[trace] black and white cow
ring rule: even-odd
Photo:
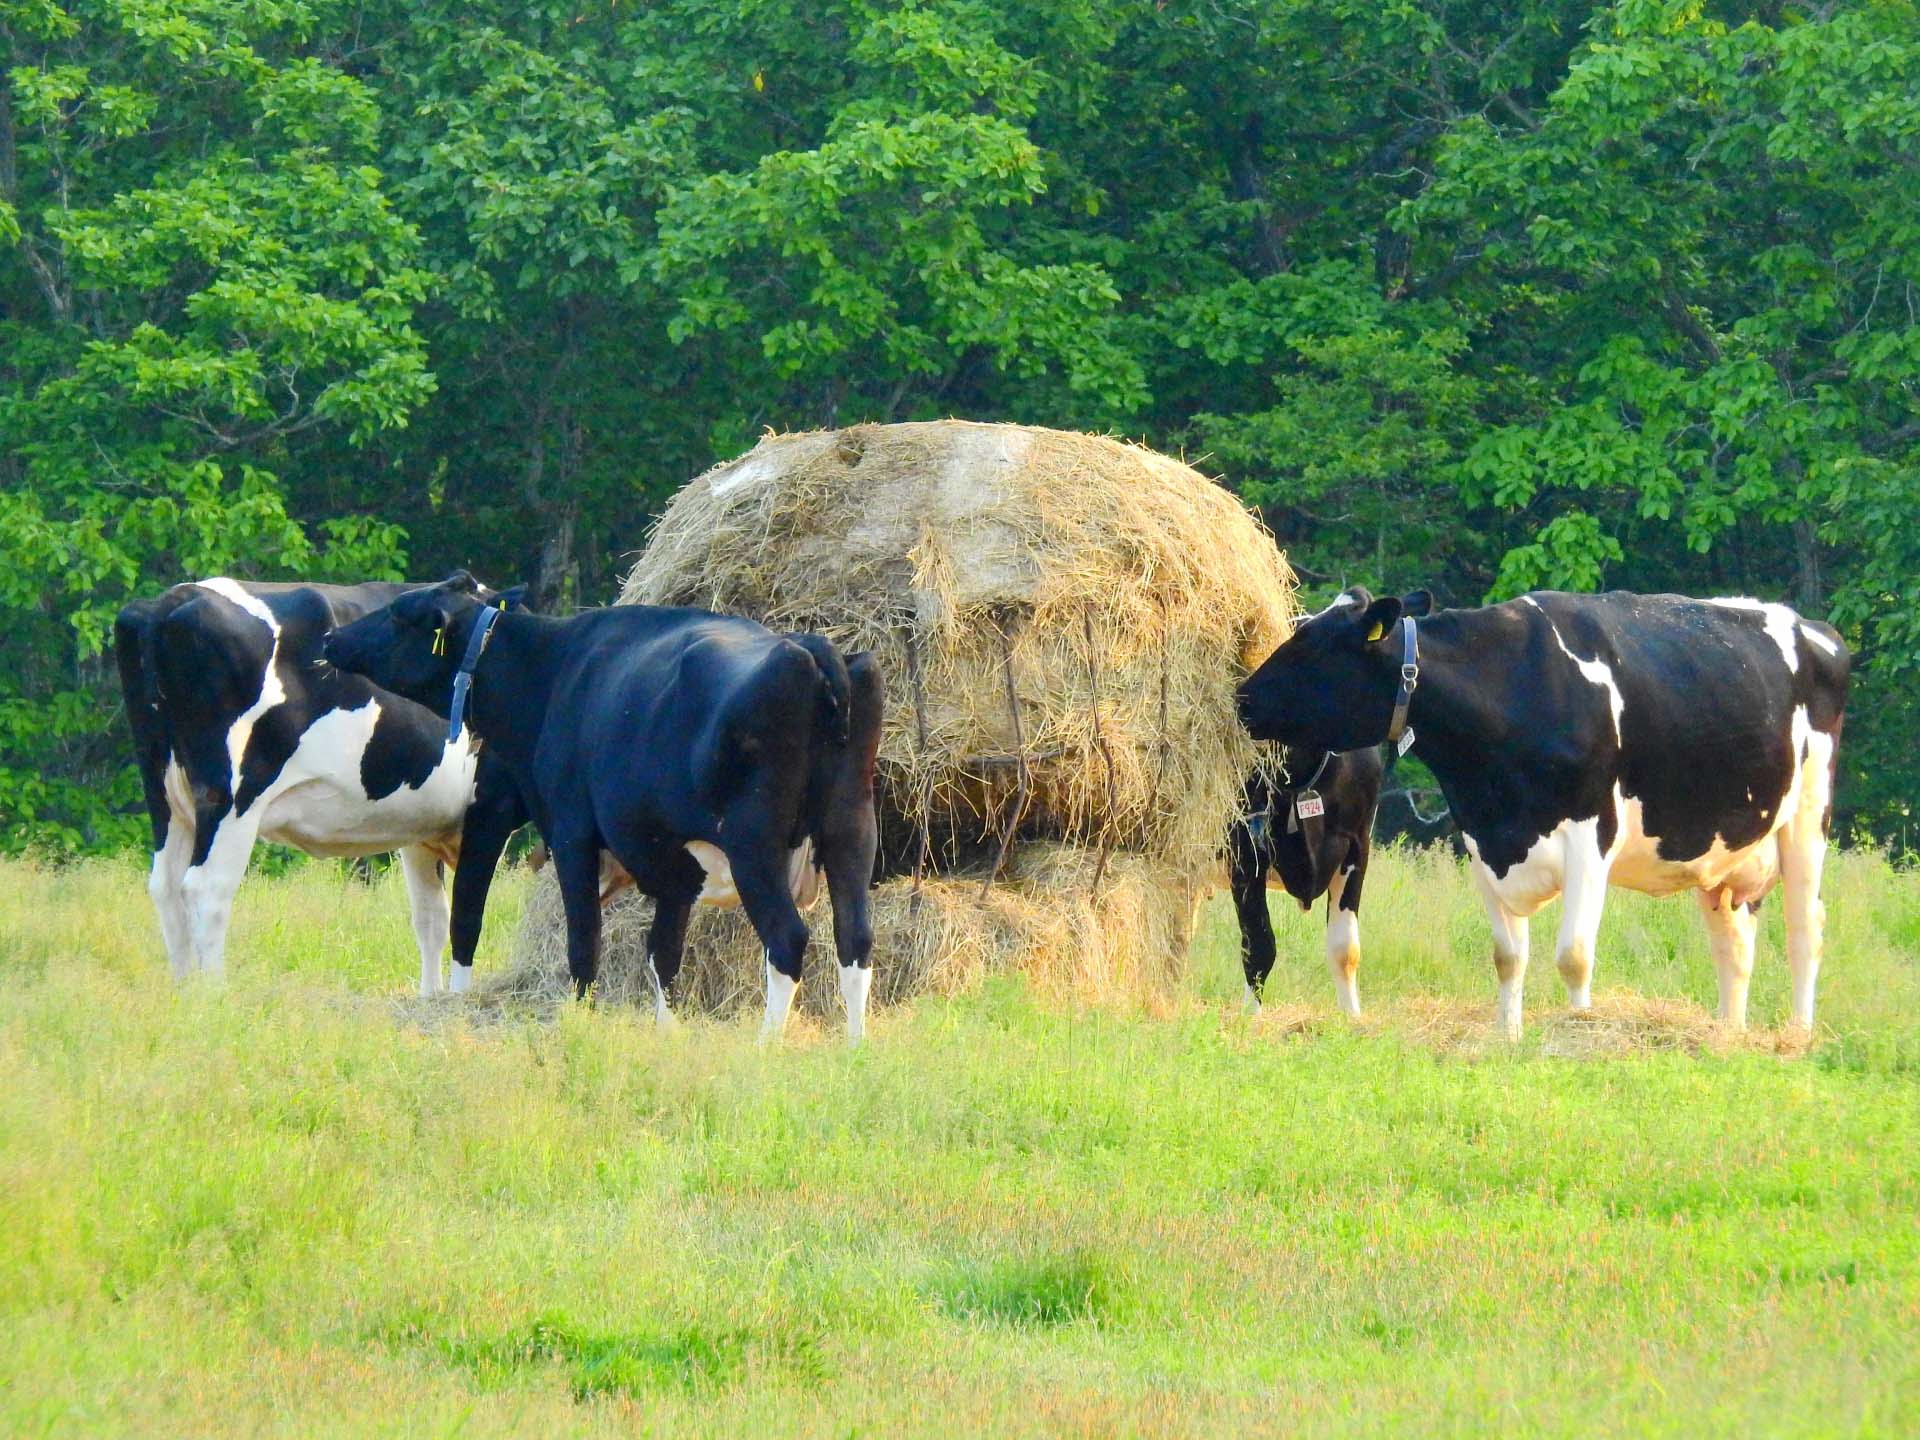
[[[1240,688],[1242,716],[1256,738],[1340,749],[1397,740],[1431,767],[1466,838],[1476,883],[1493,925],[1501,1027],[1519,1033],[1530,915],[1562,894],[1557,962],[1574,1008],[1588,1006],[1596,938],[1608,883],[1658,895],[1695,890],[1708,925],[1723,1021],[1744,1025],[1757,902],[1779,881],[1784,885],[1793,1022],[1811,1026],[1824,918],[1819,891],[1830,820],[1834,767],[1848,685],[1850,657],[1836,632],[1781,605],[1745,599],[1698,600],[1669,595],[1539,593],[1481,609],[1445,610],[1420,620],[1426,595],[1375,598],[1359,588],[1299,628]]]
[[[1246,818],[1236,822],[1229,831],[1229,878],[1241,933],[1247,1009],[1257,1012],[1264,985],[1276,961],[1276,944],[1266,898],[1271,876],[1306,911],[1324,894],[1329,905],[1324,950],[1341,1009],[1351,1016],[1361,1013],[1356,979],[1360,955],[1359,912],[1384,770],[1378,750],[1369,747],[1347,753],[1290,749],[1284,757],[1281,779],[1255,772],[1243,793]]]
[[[216,578],[176,586],[155,599],[130,603],[116,618],[116,654],[155,844],[149,886],[174,976],[221,971],[233,901],[256,840],[278,841],[324,857],[399,851],[421,960],[420,993],[437,993],[451,921],[439,866],[458,863],[479,761],[471,739],[449,744],[446,723],[427,709],[326,664],[321,647],[335,626],[379,609],[409,589],[397,584],[324,585],[255,583]],[[510,825],[467,847],[492,852],[456,876],[456,904],[466,889],[475,922],[456,949],[451,988],[468,988],[481,899]],[[490,795],[506,783],[503,773],[483,786]],[[510,792],[496,797],[514,811]]]
[[[847,659],[817,635],[779,636],[753,621],[687,609],[619,605],[563,620],[491,610],[455,584],[401,595],[392,605],[335,632],[326,645],[330,660],[461,721],[470,696],[471,727],[503,762],[550,852],[566,913],[569,968],[582,997],[598,975],[603,890],[628,881],[656,902],[646,949],[664,1022],[693,903],[738,896],[767,952],[765,1037],[785,1028],[809,935],[795,899],[819,865],[829,888],[850,1040],[863,1032],[872,938],[868,893],[878,841],[872,779],[881,723],[882,686],[875,661],[865,653]]]

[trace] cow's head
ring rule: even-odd
[[[459,571],[438,584],[406,592],[389,605],[333,632],[325,643],[324,658],[341,669],[363,675],[377,685],[423,705],[444,716],[450,712],[452,684],[477,616],[488,604],[510,609],[524,602],[525,586],[497,593],[481,585],[467,572]]]
[[[1302,621],[1290,637],[1240,686],[1237,698],[1242,721],[1255,739],[1337,751],[1353,750],[1380,743],[1386,738],[1398,689],[1401,660],[1398,622],[1404,613],[1422,617],[1431,609],[1431,596],[1424,590],[1401,597],[1374,597],[1362,586],[1347,590],[1326,609]]]

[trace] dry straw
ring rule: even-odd
[[[1193,887],[1215,855],[1257,754],[1234,715],[1235,685],[1287,635],[1293,616],[1293,577],[1267,532],[1225,489],[1174,460],[1117,440],[1034,428],[946,421],[767,436],[751,453],[694,479],[670,503],[622,591],[620,602],[691,606],[750,616],[779,631],[820,630],[848,650],[875,650],[888,685],[879,774],[884,874],[879,890],[876,1000],[956,987],[980,972],[1009,965],[1093,992],[1154,990],[1181,968]],[[697,918],[683,981],[694,1008],[728,1010],[761,979],[744,916]],[[521,934],[521,961],[552,973],[563,941],[547,881]],[[644,907],[609,916],[609,957],[636,948]],[[802,987],[818,1002],[833,985]]]
[[[1123,1003],[1169,993],[1182,968],[1191,937],[1189,893],[1179,880],[1141,856],[1116,855],[1093,887],[1098,855],[1082,848],[1038,843],[1016,848],[1006,873],[984,896],[978,877],[966,875],[885,881],[872,893],[875,934],[873,1003],[886,1005],[923,993],[956,995],[986,976],[1020,969],[1053,994],[1074,999]],[[684,1012],[726,1016],[758,1011],[765,991],[761,950],[743,911],[699,906],[689,928],[676,1005]],[[492,997],[544,1002],[565,991],[564,924],[557,889],[545,876],[531,895],[510,968],[489,990]],[[651,978],[642,958],[652,905],[628,890],[608,906],[603,937],[604,966],[595,992],[602,1003],[652,1005]],[[828,905],[823,898],[806,917],[817,936],[797,999],[802,1010],[831,1018],[840,1012]]]

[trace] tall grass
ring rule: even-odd
[[[1188,996],[1136,1014],[1046,1006],[1015,978],[882,1014],[859,1053],[812,1032],[762,1051],[744,1027],[692,1023],[662,1035],[635,1013],[572,1008],[553,1023],[445,1020],[404,1002],[416,967],[398,878],[365,886],[316,865],[242,891],[225,987],[170,984],[135,868],[0,866],[0,1428],[25,1434],[1115,1433],[1245,1432],[1910,1433],[1920,1409],[1920,981],[1920,884],[1870,855],[1842,856],[1833,871],[1821,1038],[1806,1058],[1645,1050],[1570,1060],[1541,1041],[1562,1004],[1545,934],[1536,935],[1530,1038],[1517,1047],[1435,1048],[1415,1021],[1435,995],[1492,1013],[1485,923],[1451,860],[1391,854],[1368,882],[1363,996],[1383,1019],[1357,1028],[1333,1018],[1314,917],[1281,916],[1282,962],[1268,993],[1311,1019],[1287,1029],[1238,1017],[1237,941],[1224,905],[1205,915]],[[1692,903],[1613,896],[1596,986],[1710,1004],[1714,982]],[[1757,1019],[1785,1014],[1778,934],[1769,935],[1753,991]],[[504,886],[481,955],[501,958],[521,891]]]

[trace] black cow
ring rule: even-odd
[[[1244,795],[1246,818],[1235,823],[1229,834],[1230,885],[1240,927],[1248,1010],[1257,1012],[1264,984],[1275,963],[1276,946],[1266,897],[1271,875],[1307,911],[1322,894],[1329,898],[1325,953],[1341,1009],[1351,1016],[1361,1013],[1356,980],[1360,954],[1359,912],[1384,767],[1377,749],[1364,748],[1344,754],[1325,750],[1289,750],[1283,760],[1284,779],[1274,780],[1257,771],[1247,782]]]
[[[821,868],[829,886],[850,1040],[863,1033],[872,938],[868,893],[878,838],[872,786],[881,719],[881,685],[876,662],[865,652],[847,659],[819,635],[779,636],[752,621],[688,609],[622,605],[563,620],[491,610],[455,583],[402,595],[392,605],[334,633],[327,645],[328,658],[462,722],[465,686],[471,684],[471,725],[507,768],[551,854],[566,913],[569,967],[582,997],[598,975],[603,868],[655,899],[648,949],[662,1019],[678,971],[691,904],[736,895],[768,952],[765,1036],[784,1029],[809,935],[794,898]]]
[[[478,759],[472,742],[449,743],[446,723],[423,707],[326,665],[320,652],[332,628],[381,608],[410,588],[399,584],[322,585],[246,583],[216,577],[173,587],[158,598],[129,603],[116,618],[116,655],[154,839],[149,885],[174,975],[221,971],[232,904],[256,840],[279,841],[325,857],[399,851],[421,958],[421,994],[438,992],[450,918],[439,866],[469,859],[456,873],[455,902],[476,915],[509,829],[493,835],[484,824],[463,836],[463,825],[478,782],[485,817],[513,800],[502,772]],[[470,980],[476,925],[456,937],[452,989],[465,990]]]
[[[1446,610],[1420,620],[1426,596],[1374,598],[1359,588],[1299,628],[1240,688],[1242,714],[1256,738],[1341,749],[1396,740],[1432,768],[1464,835],[1493,932],[1501,1027],[1518,1034],[1530,915],[1564,892],[1556,959],[1575,1009],[1588,1006],[1596,937],[1608,883],[1656,894],[1697,891],[1719,976],[1719,1016],[1744,1025],[1757,902],[1778,881],[1784,884],[1793,1022],[1811,1026],[1824,920],[1819,890],[1830,819],[1834,767],[1848,685],[1850,657],[1835,630],[1779,606],[1746,599],[1698,600],[1669,595],[1536,593],[1484,609]]]

